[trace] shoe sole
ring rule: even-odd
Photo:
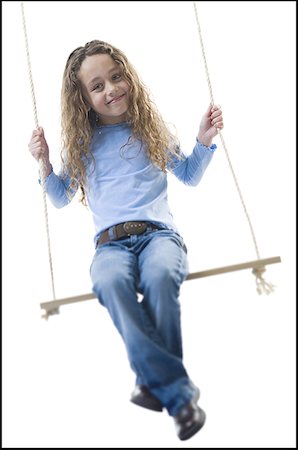
[[[158,412],[162,412],[163,410],[163,408],[161,404],[160,405],[156,403],[152,403],[144,401],[144,399],[140,399],[138,402],[138,399],[130,399],[131,402],[136,405],[142,407],[146,409],[152,410]]]
[[[179,439],[183,441],[189,439],[193,436],[199,431],[200,431],[203,426],[204,426],[206,419],[206,415],[204,411],[200,409],[200,413],[202,417],[202,419],[200,423],[196,423],[186,431],[186,432],[179,436]]]

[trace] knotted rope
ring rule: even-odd
[[[236,187],[250,230],[258,260],[260,260],[260,255],[256,238],[255,234],[242,193],[234,170],[231,161],[228,150],[225,143],[221,130],[218,130],[218,132],[225,154],[227,158],[228,164],[232,174]],[[197,9],[196,2],[193,2],[194,9],[197,27],[203,59],[204,63],[206,76],[208,85],[211,104],[214,106],[214,100],[210,76],[208,68],[205,49],[202,37],[201,29],[199,21]],[[274,291],[274,285],[273,285],[265,280],[262,275],[266,270],[265,266],[260,266],[251,270],[256,277],[257,291],[260,294],[264,293],[269,294]]]

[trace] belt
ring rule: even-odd
[[[161,228],[156,225],[150,222],[129,221],[115,225],[104,231],[99,238],[96,245],[97,246],[106,242],[116,240],[134,235],[138,235],[143,233],[148,230],[157,230]]]

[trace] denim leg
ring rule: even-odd
[[[94,257],[90,272],[93,285],[93,290],[102,304],[106,307],[125,344],[130,364],[138,379],[143,381],[167,408],[170,415],[176,415],[181,407],[190,401],[193,394],[193,386],[189,379],[180,357],[168,351],[162,338],[156,330],[152,323],[144,313],[143,305],[137,301],[137,293],[139,282],[139,273],[138,264],[142,259],[141,254],[151,242],[147,236],[147,243],[139,254],[135,245],[135,251],[122,243],[118,241],[100,246]],[[180,266],[179,273],[173,270],[177,279],[182,276]],[[173,329],[178,327],[177,322]]]
[[[137,291],[136,287],[138,277],[137,258],[133,253],[129,252],[127,248],[116,243],[101,245],[96,252],[90,270],[91,279],[93,284],[93,291],[102,305],[106,307],[116,328],[124,341],[131,366],[140,380],[141,376],[134,363],[134,358],[129,356],[132,354],[129,342],[133,339],[134,329],[141,323],[138,308]]]
[[[180,301],[179,302],[180,287],[188,273],[188,264],[186,252],[183,246],[183,242],[179,235],[169,230],[164,230],[155,233],[150,242],[140,254],[139,259],[140,283],[139,287],[144,296],[143,305],[147,312],[154,326],[168,351],[173,354],[182,359],[183,354],[182,347]]]
[[[182,345],[180,305],[179,299],[180,287],[188,273],[188,264],[185,246],[181,237],[170,230],[163,230],[154,233],[149,243],[142,251],[139,256],[139,265],[140,277],[139,288],[144,296],[142,305],[148,318],[148,330],[150,321],[152,327],[158,335],[168,356],[176,361],[177,366],[183,367],[182,357],[183,353]],[[194,385],[183,368],[185,372],[184,376],[179,376],[179,370],[174,375],[175,380],[169,384],[157,387],[148,385],[149,389],[161,400],[167,408],[170,415],[175,415],[180,408],[190,401],[194,394]]]

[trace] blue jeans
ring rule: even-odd
[[[179,294],[181,285],[188,273],[188,266],[186,250],[182,237],[174,231],[163,229],[161,230],[147,231],[140,235],[135,235],[115,241],[111,241],[98,246],[91,265],[90,272],[94,292],[102,305],[106,307],[112,319],[124,342],[131,368],[136,373],[136,383],[146,385],[168,410],[169,415],[175,416],[183,406],[190,402],[195,392],[195,387],[188,375],[182,361],[182,345]],[[142,301],[138,301],[137,292],[143,295]]]

